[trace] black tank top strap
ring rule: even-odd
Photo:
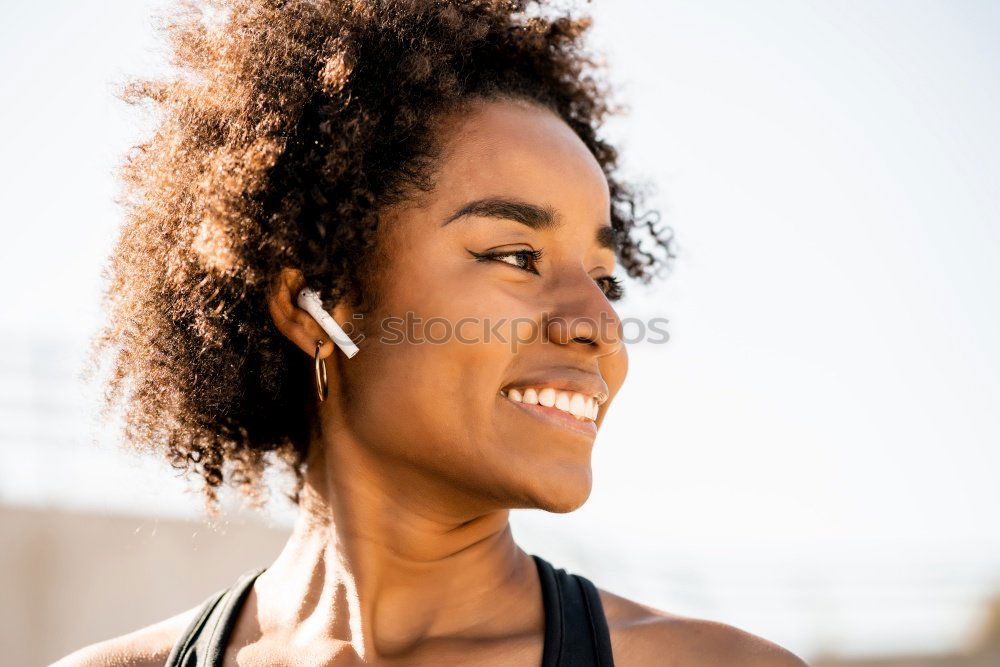
[[[243,602],[257,577],[266,569],[260,568],[245,573],[230,587],[214,594],[205,601],[185,631],[175,643],[163,667],[221,667],[225,650]]]
[[[613,667],[613,661],[609,629],[597,589],[591,581],[579,575],[569,574],[563,569],[557,569],[537,555],[533,555],[538,571],[541,584],[545,614],[545,634],[542,667]]]

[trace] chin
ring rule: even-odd
[[[589,498],[592,488],[592,474],[591,469],[588,465],[572,471],[562,470],[555,474],[537,478],[529,491],[530,507],[554,513],[568,513],[580,508]]]

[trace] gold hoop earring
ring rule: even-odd
[[[325,360],[320,358],[319,354],[324,342],[323,340],[317,340],[315,353],[314,357],[316,386],[318,398],[320,402],[324,402],[328,395],[328,381],[327,370]]]

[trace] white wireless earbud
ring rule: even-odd
[[[297,294],[297,304],[309,313],[349,359],[358,353],[359,349],[350,338],[323,307],[318,293],[309,288],[304,288]]]

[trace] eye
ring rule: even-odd
[[[624,295],[624,289],[621,280],[616,277],[610,276],[605,276],[595,279],[609,301],[615,301],[621,299]]]
[[[542,250],[523,249],[518,250],[506,251],[489,251],[480,253],[469,250],[468,252],[479,261],[483,261],[488,262],[492,261],[510,264],[517,268],[531,273],[538,274],[537,266],[536,265],[542,255]]]

